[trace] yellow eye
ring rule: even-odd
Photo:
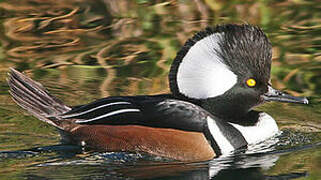
[[[247,86],[252,87],[254,87],[256,85],[256,81],[254,79],[250,78],[249,79],[248,78],[246,82]]]

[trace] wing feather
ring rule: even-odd
[[[149,96],[144,97],[138,96],[134,96],[130,97],[112,97],[106,98],[84,105],[75,107],[70,111],[59,116],[64,119],[75,119],[74,123],[83,124],[117,125],[141,125],[150,127],[171,128],[192,131],[201,132],[204,130],[204,126],[206,122],[206,117],[210,115],[207,111],[198,106],[188,102],[174,99],[160,98]]]
[[[116,125],[123,124],[135,124],[135,123],[141,115],[141,111],[139,107],[135,104],[131,102],[131,99],[124,97],[112,97],[108,98],[104,98],[88,104],[75,107],[70,111],[66,113],[59,116],[64,119],[76,119],[75,123],[82,124],[112,124]]]

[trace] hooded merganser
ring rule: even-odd
[[[65,142],[82,145],[98,151],[120,151],[143,152],[183,161],[200,161],[209,160],[220,155],[230,153],[235,150],[253,143],[257,143],[273,136],[279,131],[274,119],[265,113],[252,110],[252,108],[264,102],[271,101],[277,101],[308,104],[307,98],[294,97],[272,88],[270,84],[270,73],[272,52],[270,42],[262,30],[255,26],[228,24],[205,29],[189,39],[178,53],[172,64],[169,75],[171,94],[136,96],[120,96],[103,98],[88,104],[71,107],[67,106],[48,92],[40,83],[34,81],[18,71],[11,69],[8,80],[11,95],[17,104],[39,119],[58,128]]]

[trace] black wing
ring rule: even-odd
[[[117,125],[141,125],[153,127],[170,128],[202,132],[206,121],[206,119],[209,114],[208,112],[196,105],[184,101],[173,99],[169,99],[170,95],[159,95],[157,96],[134,96],[112,97],[101,99],[89,104],[73,107],[72,110],[60,116],[62,119],[78,119],[74,122],[81,124],[94,124]]]

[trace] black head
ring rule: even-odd
[[[242,25],[228,24],[226,25],[220,25],[212,28],[208,28],[196,34],[193,38],[189,39],[178,53],[172,64],[169,76],[170,87],[172,94],[178,98],[190,101],[196,103],[217,116],[237,116],[239,117],[245,115],[251,108],[267,100],[267,94],[271,88],[269,83],[271,66],[272,52],[272,46],[265,34],[260,28],[250,25]],[[302,98],[296,100],[303,102]]]

